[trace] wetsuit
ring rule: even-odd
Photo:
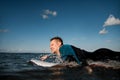
[[[99,61],[110,60],[108,59],[112,60],[116,60],[120,61],[120,52],[115,52],[111,50],[103,48],[97,50],[93,52],[89,52],[76,47],[71,45],[62,45],[59,50],[60,51],[61,59],[64,61],[62,62],[66,61],[71,62],[69,61],[74,61],[78,63],[78,64],[82,64],[83,66],[87,66],[88,65],[87,60],[90,59],[95,61]]]
[[[61,57],[64,63],[64,61],[70,61],[68,62],[73,61],[74,61],[78,63],[79,64],[87,65],[85,54],[84,55],[83,50],[80,49],[71,45],[62,45],[59,50],[60,52]]]

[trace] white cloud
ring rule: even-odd
[[[116,25],[120,25],[120,19],[116,18],[112,15],[110,15],[106,21],[105,21],[103,26],[105,27],[106,26]]]
[[[104,27],[100,32],[99,30],[99,34],[104,34],[108,33],[108,32]]]
[[[54,16],[58,15],[57,14],[57,12],[55,11],[51,14]]]
[[[8,32],[8,29],[0,29],[0,32],[3,33]]]
[[[43,11],[42,17],[43,19],[47,19],[51,16],[57,16],[57,12],[56,11],[52,11],[48,9],[47,9]]]
[[[46,15],[42,15],[43,20],[44,19],[48,19],[48,16]]]
[[[99,34],[105,34],[109,32],[105,29],[107,26],[117,25],[120,25],[120,19],[116,18],[112,15],[109,15],[109,16],[105,22],[104,23],[103,28],[100,32],[99,30]]]

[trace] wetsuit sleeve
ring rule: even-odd
[[[72,47],[75,52],[75,53],[80,61],[82,62],[82,65],[87,66],[88,64],[86,59],[88,54],[90,54],[84,50],[82,50],[79,48],[72,46]]]
[[[69,56],[70,56],[74,57],[78,64],[82,64],[81,63],[78,58],[71,46],[72,45],[64,45],[60,48],[59,52],[60,50],[61,57],[64,62]]]

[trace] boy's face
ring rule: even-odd
[[[55,53],[59,52],[59,49],[61,45],[61,42],[57,40],[56,41],[55,39],[51,41],[50,44],[50,48],[52,53]]]

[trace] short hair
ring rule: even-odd
[[[58,37],[54,37],[50,39],[50,41],[55,40],[57,40],[61,42],[61,45],[63,45],[63,41],[62,38],[57,36]]]

